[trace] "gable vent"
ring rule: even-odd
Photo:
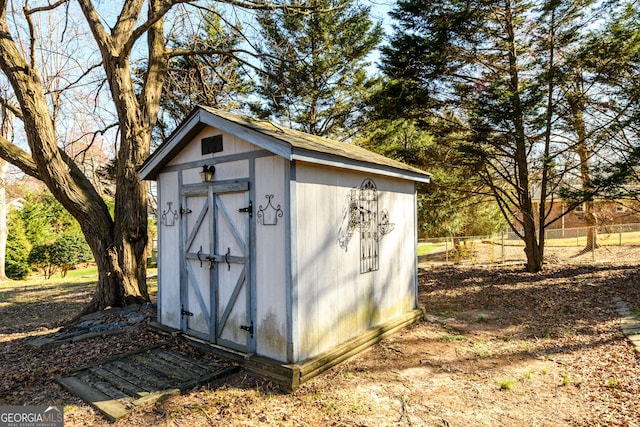
[[[223,150],[223,135],[215,135],[217,136],[207,137],[202,139],[201,142],[202,155],[220,152],[224,151]]]

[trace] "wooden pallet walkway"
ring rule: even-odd
[[[59,383],[75,395],[79,397],[104,414],[109,420],[114,421],[127,415],[136,407],[153,403],[169,396],[178,394],[184,391],[237,371],[237,367],[221,361],[199,361],[171,349],[168,343],[113,357],[95,364],[76,369],[73,375],[58,379]]]

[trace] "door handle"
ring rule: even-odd
[[[228,266],[228,270],[229,272],[231,267],[230,264],[229,258],[230,252],[230,247],[228,247],[228,249],[225,255],[225,262],[226,262]]]

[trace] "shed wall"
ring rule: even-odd
[[[416,251],[415,187],[413,182],[373,175],[368,175],[298,162],[296,166],[296,216],[297,278],[296,287],[298,306],[297,356],[299,361],[312,357],[358,335],[365,330],[393,319],[414,308],[416,299]],[[374,181],[378,192],[378,211],[387,210],[394,229],[379,239],[378,270],[361,273],[361,237],[359,231],[354,231],[344,248],[339,244],[339,231],[348,228],[349,197],[368,177]]]
[[[249,179],[254,208],[252,220],[255,224],[255,235],[251,237],[253,270],[249,277],[254,283],[255,293],[252,297],[252,317],[255,328],[255,350],[257,354],[285,362],[287,358],[287,275],[286,227],[288,223],[284,215],[290,212],[288,201],[288,181],[285,185],[285,167],[289,163],[280,157],[258,152],[260,148],[231,134],[223,133],[224,151],[202,156],[200,139],[221,134],[218,129],[207,127],[197,135],[172,159],[158,177],[159,199],[159,215],[168,208],[167,202],[171,202],[173,211],[180,213],[180,186],[200,184],[199,174],[203,160],[216,159],[214,181],[244,180]],[[168,226],[159,222],[159,316],[160,323],[175,328],[181,328],[180,284],[181,280],[180,263],[180,219],[179,215],[174,225]],[[279,206],[284,216],[277,217],[277,225],[259,225],[257,214],[261,207],[267,208],[267,195],[273,195],[271,202],[274,207]],[[253,153],[247,158],[246,153]]]
[[[180,329],[180,267],[179,258],[180,222],[179,171],[160,173],[157,180],[158,184],[158,213],[159,217],[158,226],[158,287],[158,319],[160,323],[176,329]],[[167,223],[163,224],[162,217],[164,213]]]
[[[283,362],[297,362],[305,360],[346,341],[371,328],[394,319],[415,308],[416,295],[415,210],[415,185],[410,181],[301,162],[291,163],[233,135],[224,134],[224,152],[202,156],[200,142],[202,138],[219,134],[218,130],[209,127],[204,129],[171,160],[159,175],[159,214],[168,209],[171,201],[173,211],[180,213],[180,185],[198,185],[200,167],[210,158],[216,158],[215,181],[249,180],[254,212],[252,220],[250,279],[252,283],[251,310],[255,338],[251,352]],[[392,230],[380,237],[378,243],[377,270],[361,273],[361,238],[359,230],[354,230],[347,242],[339,243],[339,236],[349,222],[348,197],[367,179],[372,179],[377,188],[377,214],[387,209]],[[180,229],[178,216],[175,226],[159,225],[159,319],[161,324],[180,329],[180,288],[181,276]],[[282,217],[276,216],[277,224],[260,224],[257,213],[266,208],[272,194],[271,205],[282,212]]]
[[[255,182],[254,219],[256,223],[255,254],[256,279],[256,353],[283,362],[287,362],[287,277],[288,255],[286,247],[287,225],[286,217],[290,213],[285,182],[285,167],[289,163],[277,156],[257,158],[255,162],[256,176]],[[259,215],[261,208],[264,215],[275,215],[276,225],[267,225],[270,221],[261,221]],[[273,195],[270,208],[268,195]],[[276,213],[278,207],[282,216]]]

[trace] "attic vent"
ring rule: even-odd
[[[220,152],[224,151],[223,150],[223,135],[215,135],[217,136],[207,137],[201,140],[202,155]]]

